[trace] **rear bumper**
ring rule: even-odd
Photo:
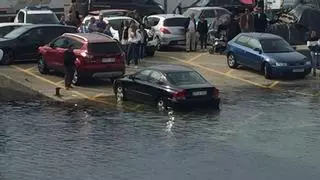
[[[160,44],[164,46],[173,45],[185,45],[186,41],[186,36],[184,35],[164,35],[160,37]]]
[[[310,74],[311,70],[311,66],[307,65],[309,66],[301,66],[285,67],[272,67],[272,75],[277,76],[293,75],[297,74],[295,75],[306,75]]]
[[[125,65],[123,64],[110,65],[106,65],[104,64],[100,65],[96,64],[98,65],[92,65],[78,66],[77,69],[80,76],[90,77],[99,78],[117,78],[123,76],[125,73]]]
[[[173,108],[176,109],[185,110],[183,109],[198,108],[212,108],[219,109],[220,107],[220,98],[212,98],[210,99],[201,99],[183,100],[178,100],[178,101],[171,99],[168,100],[168,106]]]

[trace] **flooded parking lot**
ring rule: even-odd
[[[110,82],[79,87],[70,92],[61,91],[65,100],[80,98],[92,100],[94,105],[79,101],[71,105],[54,105],[36,101],[30,102],[1,102],[0,141],[0,179],[160,179],[277,179],[282,180],[319,179],[320,173],[319,146],[319,85],[318,78],[308,77],[304,79],[285,80],[281,79],[266,80],[258,73],[243,69],[231,70],[227,68],[224,56],[217,56],[204,53],[158,52],[156,57],[146,60],[143,65],[166,63],[178,63],[193,67],[221,90],[222,105],[220,111],[208,109],[199,109],[189,112],[173,112],[159,113],[152,108],[129,102],[120,106],[110,97],[112,90]],[[2,68],[3,72],[11,72],[18,81],[36,89],[45,94],[52,95],[55,89],[62,81],[62,77],[53,74],[41,75],[37,72],[35,64],[15,64],[7,68]],[[130,68],[129,72],[140,70]]]

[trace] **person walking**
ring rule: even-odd
[[[65,87],[68,91],[69,88],[72,88],[71,83],[72,85],[72,80],[73,78],[75,65],[76,57],[73,51],[72,45],[69,45],[67,50],[65,51],[64,55],[64,59],[65,77]]]
[[[256,10],[256,12],[254,14],[254,19],[253,17],[254,21],[253,20],[254,31],[257,32],[264,33],[266,31],[267,25],[268,23],[266,14],[263,12],[261,7],[257,7]]]
[[[252,14],[251,13],[247,7],[245,10],[245,13],[241,14],[240,19],[240,27],[242,32],[252,32],[253,30],[253,23],[254,19]]]
[[[138,33],[139,33],[141,37],[141,40],[139,50],[139,59],[142,59],[140,60],[144,59],[145,53],[145,48],[147,44],[148,35],[146,29],[145,31],[145,26],[143,24],[139,25],[139,27]]]
[[[203,45],[206,50],[207,46],[207,38],[208,28],[208,24],[207,20],[205,20],[204,16],[201,16],[197,26],[197,31],[199,34],[199,38],[200,42],[201,50],[203,50]]]
[[[139,51],[139,44],[138,46],[140,39],[141,41],[141,36],[139,32],[136,30],[138,29],[136,25],[137,24],[132,24],[129,30],[128,39],[129,46],[128,51],[127,65],[130,66],[131,60],[134,60],[135,66],[136,69],[138,65]]]
[[[185,25],[186,39],[186,51],[188,52],[197,50],[196,49],[196,24],[195,15],[193,12],[186,22]]]
[[[98,32],[103,33],[105,30],[107,26],[107,24],[104,20],[104,16],[103,15],[99,15],[99,18],[97,22],[96,21],[97,30]]]

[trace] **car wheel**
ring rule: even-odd
[[[3,58],[2,56],[1,64],[6,65],[12,64],[14,60],[13,55],[13,54],[9,49],[8,51],[4,51]]]
[[[272,79],[272,69],[270,65],[271,64],[265,63],[263,67],[263,72],[266,79]]]
[[[41,56],[38,62],[38,71],[42,74],[46,74],[50,71],[49,70],[45,61],[43,57]]]
[[[238,67],[239,64],[237,62],[235,57],[232,53],[227,56],[227,61],[228,67],[233,68],[233,69]]]
[[[117,85],[115,94],[117,102],[125,101],[126,100],[125,96],[125,92],[122,85],[118,84],[120,85]]]
[[[159,109],[157,110],[161,112],[166,110],[167,108],[165,101],[161,98],[157,100],[156,103],[156,108]]]
[[[75,68],[72,81],[72,84],[76,85],[80,85],[81,82],[80,79],[81,81],[80,77],[80,76],[77,70]]]

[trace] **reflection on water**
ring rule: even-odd
[[[114,110],[103,106],[84,106],[80,103],[68,106],[62,105],[51,105],[38,102],[16,102],[0,103],[0,164],[1,180],[12,179],[73,179],[152,179],[156,180],[169,179],[241,179],[256,180],[279,179],[283,180],[319,179],[320,166],[319,153],[320,145],[319,141],[320,135],[318,128],[320,112],[318,103],[310,103],[311,98],[303,97],[293,97],[285,94],[281,95],[264,92],[239,96],[237,94],[224,103],[221,111],[203,109],[186,112],[175,112],[171,110],[164,112],[158,112],[155,108],[132,104],[124,104],[136,110],[126,110],[121,102]]]

